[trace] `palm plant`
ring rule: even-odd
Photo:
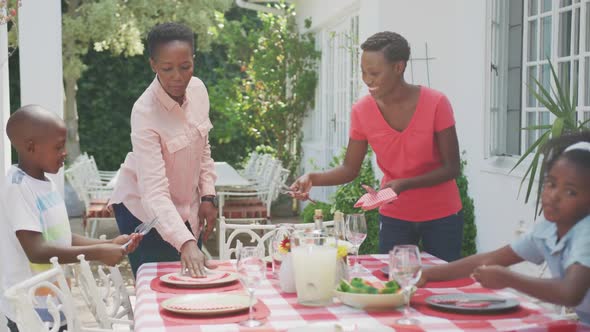
[[[555,116],[553,123],[544,125],[537,125],[521,128],[524,130],[539,130],[543,131],[537,140],[524,152],[511,171],[520,165],[529,155],[533,154],[532,160],[523,177],[520,184],[520,190],[528,177],[528,182],[525,200],[525,204],[529,200],[537,174],[539,174],[538,179],[539,184],[536,193],[535,217],[540,214],[540,196],[543,184],[545,169],[544,157],[542,154],[542,147],[549,139],[559,137],[565,133],[572,133],[581,131],[590,120],[584,121],[578,121],[576,118],[576,108],[578,100],[577,89],[577,82],[573,88],[573,92],[570,98],[570,91],[569,86],[563,86],[560,82],[552,62],[548,59],[549,65],[551,70],[554,87],[547,89],[536,78],[531,77],[533,84],[528,86],[529,90],[540,104],[542,105]]]

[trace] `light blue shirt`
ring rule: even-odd
[[[573,264],[577,263],[590,268],[590,215],[579,221],[558,241],[557,228],[555,224],[544,219],[536,223],[531,232],[528,233],[514,242],[511,246],[515,253],[523,259],[537,264],[541,264],[545,261],[553,277],[558,278],[563,278],[568,267]],[[585,296],[581,304],[576,307],[576,312],[582,322],[586,324],[590,324],[590,291],[586,290]]]

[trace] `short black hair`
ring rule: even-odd
[[[382,51],[389,62],[408,61],[410,57],[410,47],[406,39],[398,33],[387,31],[379,32],[369,37],[366,41],[362,43],[361,48],[364,51]]]
[[[590,169],[590,151],[580,149],[576,149],[565,151],[569,146],[579,142],[586,142],[590,143],[590,130],[584,130],[577,133],[569,133],[550,140],[543,146],[542,152],[544,153],[545,171],[548,172],[553,167],[557,160],[564,158],[578,166],[585,169]]]
[[[194,53],[194,34],[191,28],[183,24],[172,22],[168,22],[166,23],[158,24],[152,28],[147,37],[148,50],[150,58],[155,58],[157,52],[157,48],[161,45],[173,41],[181,41],[189,43]]]

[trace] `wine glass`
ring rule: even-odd
[[[358,253],[360,246],[366,238],[367,234],[367,229],[366,222],[364,214],[351,214],[346,216],[346,237],[348,241],[352,244],[355,251],[355,264],[353,268],[353,273],[358,273],[360,270],[360,265],[358,259]]]
[[[405,305],[404,306],[404,317],[395,322],[402,325],[415,325],[419,323],[417,320],[407,317],[410,311],[410,297],[413,287],[419,280],[421,276],[422,270],[420,254],[418,247],[414,245],[397,245],[389,253],[389,278],[395,280],[401,287],[403,292]]]
[[[240,280],[248,292],[250,297],[249,302],[249,319],[240,323],[240,325],[251,327],[256,327],[262,325],[262,322],[254,319],[253,316],[253,311],[254,293],[255,289],[261,282],[265,278],[266,266],[264,259],[263,260],[264,254],[261,248],[254,246],[244,246],[238,251],[237,265],[237,269]]]

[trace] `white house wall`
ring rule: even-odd
[[[309,16],[316,27],[336,18],[333,14],[358,4],[361,42],[375,32],[386,30],[398,32],[407,38],[412,48],[412,54],[414,70],[414,83],[427,85],[430,78],[430,87],[443,91],[449,98],[454,108],[461,151],[465,150],[464,157],[468,163],[466,170],[470,187],[470,194],[474,200],[478,232],[477,245],[479,251],[490,251],[508,243],[515,238],[520,227],[519,220],[529,225],[533,218],[533,211],[530,205],[525,207],[522,199],[517,200],[521,172],[507,175],[515,159],[485,158],[485,136],[489,125],[486,119],[487,109],[487,77],[490,65],[486,40],[487,27],[486,1],[458,0],[416,0],[396,1],[392,0],[330,1],[297,1],[297,11],[300,23]],[[425,60],[419,60],[426,57],[426,46],[430,59],[427,68]],[[406,79],[411,79],[407,70]],[[307,142],[318,145],[322,142]]]

